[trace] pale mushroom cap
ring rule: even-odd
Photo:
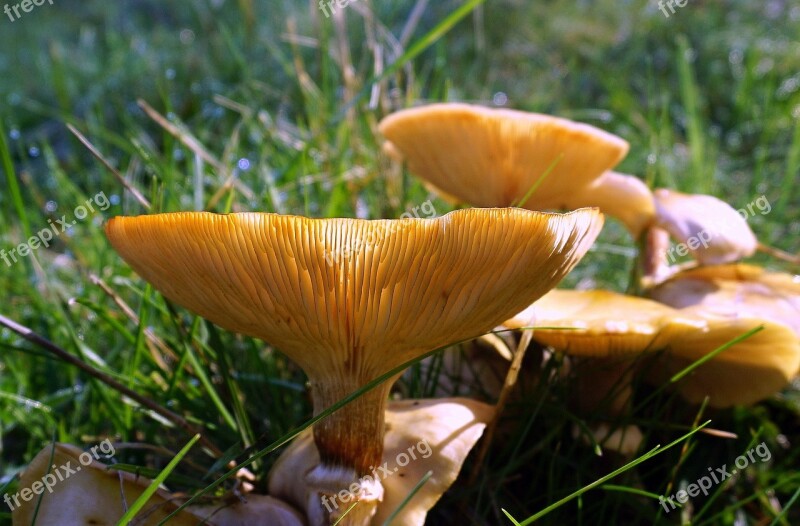
[[[472,209],[453,212],[440,218],[392,220],[317,219],[261,213],[219,215],[207,213],[181,213],[113,218],[105,229],[114,247],[137,272],[171,300],[225,328],[264,339],[286,353],[311,376],[347,375],[365,382],[426,351],[484,333],[546,292],[562,279],[590,247],[603,223],[597,210],[583,210],[568,214],[546,214],[517,209]]]
[[[33,495],[32,499],[12,511],[13,525],[26,526],[32,524],[38,499],[42,498],[35,524],[47,525],[76,526],[94,525],[101,526],[114,526],[126,511],[126,504],[131,504],[142,494],[151,481],[141,477],[137,478],[132,474],[106,470],[106,465],[93,460],[85,464],[80,461],[82,455],[91,459],[91,455],[74,446],[57,443],[43,448],[23,471],[20,481],[20,488],[35,488],[40,481],[52,481],[51,492],[47,488],[41,489],[41,495]],[[150,498],[143,510],[136,517],[140,524],[149,526],[157,524],[177,508],[167,492],[160,490]],[[187,512],[182,512],[168,523],[180,526],[195,526],[199,519]],[[59,474],[64,480],[58,480]]]
[[[432,471],[432,476],[420,489],[391,524],[395,526],[423,526],[427,513],[456,479],[463,463],[494,413],[490,405],[462,398],[429,400],[409,400],[390,403],[386,415],[387,431],[384,439],[383,470],[376,468],[375,472],[384,488],[384,497],[371,524],[382,524],[396,510],[426,473]],[[306,475],[319,463],[319,457],[310,433],[306,430],[283,453],[270,474],[269,493],[300,506],[307,503]],[[337,506],[349,506],[346,502],[337,502]]]
[[[782,323],[790,327],[800,336],[800,277],[778,272],[770,272],[752,265],[738,264],[734,265],[708,266],[681,272],[650,291],[650,296],[660,302],[678,308],[701,306],[707,311],[726,316],[751,316]]]
[[[188,510],[198,517],[206,520],[205,524],[211,526],[306,526],[306,522],[300,513],[289,505],[271,496],[251,494],[247,494],[242,497],[245,501],[240,501],[235,496],[231,498],[232,503],[222,503],[215,505],[189,506]],[[199,525],[197,519],[194,524]]]
[[[642,231],[653,223],[655,219],[655,203],[653,194],[647,185],[637,177],[609,171],[585,187],[578,187],[564,193],[561,202],[556,208],[570,210],[588,206],[599,207],[603,213],[618,219],[623,223],[634,238],[638,238]]]
[[[602,357],[637,355],[647,351],[656,351],[662,348],[678,334],[704,327],[705,322],[695,316],[681,314],[674,309],[651,300],[603,290],[552,290],[525,310],[503,324],[508,328],[530,327],[532,319],[536,328],[533,332],[534,339],[559,351],[572,355]]]
[[[701,365],[677,383],[676,387],[683,397],[693,403],[700,403],[706,395],[710,398],[709,405],[713,407],[727,407],[735,405],[749,405],[769,397],[784,388],[797,373],[800,367],[800,340],[787,326],[754,317],[733,317],[719,316],[705,311],[703,307],[693,307],[682,310],[704,317],[708,323],[707,329],[684,333],[675,338],[660,357],[659,365],[649,369],[651,379],[658,383],[664,382],[692,363],[725,344],[760,326],[764,326],[763,330],[723,351],[712,359]]]
[[[547,115],[504,109],[493,109],[461,103],[442,103],[399,111],[383,119],[379,127],[382,134],[392,144],[390,151],[401,154],[408,164],[409,170],[443,192],[473,206],[497,207],[516,205],[527,195],[554,162],[561,158],[524,204],[527,209],[557,208],[563,193],[585,186],[619,163],[627,153],[629,146],[623,139],[589,125]]]
[[[49,488],[41,489],[41,502],[35,524],[67,526],[114,526],[152,481],[130,473],[107,469],[106,465],[94,460],[88,461],[91,455],[72,445],[57,443],[43,448],[21,475],[20,488],[36,488],[41,481],[53,482]],[[271,497],[249,495],[247,504],[190,506],[169,520],[168,525],[195,526],[201,523],[212,526],[306,526],[302,517],[287,504]],[[178,507],[182,500],[159,488],[131,524],[146,526],[156,526]],[[33,499],[14,510],[12,516],[14,525],[25,526],[32,524],[39,495],[34,495]]]
[[[757,248],[757,239],[743,217],[732,207],[720,199],[706,195],[691,195],[665,189],[659,189],[654,192],[657,222],[660,227],[668,231],[677,242],[685,245],[685,249],[701,264],[711,265],[728,263],[753,255]]]

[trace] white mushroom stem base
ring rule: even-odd
[[[307,506],[309,523],[313,526],[320,525],[325,526],[335,523],[342,526],[355,526],[368,525],[375,514],[384,494],[383,488],[379,479],[370,475],[358,477],[354,470],[341,467],[319,465],[304,477],[308,488],[308,501]]]
[[[301,433],[283,453],[270,473],[269,494],[305,509],[310,526],[332,525],[340,515],[325,516],[328,511],[321,500],[323,496],[334,497],[331,485],[338,492],[356,482],[354,489],[366,491],[356,505],[339,524],[382,525],[397,511],[392,524],[407,526],[423,526],[428,511],[455,480],[466,457],[483,432],[486,422],[493,417],[494,409],[486,404],[461,398],[429,400],[407,400],[390,403],[386,415],[386,430],[383,455],[379,465],[365,476],[357,477],[355,470],[334,469],[322,461],[310,429]],[[344,514],[353,503],[337,499],[338,508],[330,512]],[[420,488],[415,487],[424,477],[426,481]]]

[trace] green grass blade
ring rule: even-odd
[[[117,523],[117,526],[125,526],[131,522],[139,511],[144,507],[150,498],[178,464],[200,438],[200,434],[196,434],[167,465],[151,483],[121,518]]]
[[[527,526],[542,517],[561,506],[609,480],[626,471],[650,459],[684,441],[708,425],[712,421],[708,420],[688,433],[665,446],[658,446],[642,456],[634,460],[567,496],[554,503],[520,523],[519,526]]]
[[[675,383],[693,371],[697,368],[715,357],[722,352],[765,329],[763,325],[753,329],[730,341],[704,356],[677,373],[669,379],[671,383]]]
[[[400,504],[389,516],[383,524],[383,526],[390,526],[393,519],[395,519],[410,501],[433,475],[433,471],[428,471],[414,487]]]

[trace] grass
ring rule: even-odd
[[[316,216],[395,218],[432,197],[418,181],[381,157],[375,124],[389,111],[418,101],[467,100],[557,114],[599,126],[631,141],[631,152],[618,169],[641,176],[652,185],[715,194],[738,208],[765,194],[773,208],[749,220],[762,242],[790,252],[800,252],[800,198],[796,183],[800,161],[800,9],[784,2],[691,2],[667,20],[653,2],[429,2],[414,20],[412,2],[380,3],[371,15],[362,1],[351,3],[343,27],[323,17],[313,2],[198,1],[175,4],[143,0],[114,2],[64,0],[40,7],[15,22],[0,19],[0,247],[9,250],[102,192],[110,206],[71,226],[50,245],[10,266],[0,262],[0,312],[68,351],[72,355],[205,431],[209,441],[231,455],[276,447],[312,414],[302,373],[268,344],[226,332],[167,302],[123,265],[102,234],[102,220],[114,215],[200,209],[218,212],[260,210]],[[558,358],[535,368],[541,352],[530,352],[518,387],[474,485],[463,476],[430,514],[430,524],[511,524],[506,513],[520,522],[578,492],[536,523],[545,524],[798,524],[800,385],[750,408],[714,411],[688,406],[668,392],[635,380],[634,412],[616,425],[638,424],[646,434],[639,459],[711,420],[709,427],[589,491],[580,491],[626,463],[586,442],[585,425],[603,414],[576,415],[569,402],[573,379]],[[104,438],[165,447],[172,455],[141,448],[121,450],[116,460],[160,474],[193,433],[5,329],[0,329],[0,493],[19,491],[14,475],[50,440],[94,445]],[[595,248],[565,282],[625,291],[636,250],[622,227],[611,220]],[[656,496],[671,494],[764,440],[773,456],[680,510],[664,514]],[[202,490],[225,471],[195,446],[166,479],[171,489]],[[403,396],[422,397],[436,393],[437,380],[416,364],[397,386]],[[144,198],[138,200],[68,131],[66,123],[77,128]],[[268,451],[249,467],[259,475],[258,488],[278,454]],[[444,201],[433,199],[439,215],[451,209]],[[722,438],[708,428],[734,433],[737,438]],[[0,524],[10,515],[0,506]],[[467,462],[465,476],[478,468]]]

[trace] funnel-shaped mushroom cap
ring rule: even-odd
[[[710,398],[709,405],[713,407],[728,407],[734,405],[748,405],[769,397],[786,386],[797,373],[800,366],[800,339],[785,325],[753,317],[731,317],[721,316],[705,311],[703,307],[689,307],[681,312],[703,316],[709,325],[706,329],[688,332],[676,337],[661,356],[659,366],[650,368],[650,378],[657,383],[666,382],[674,375],[699,359],[725,344],[762,325],[764,329],[723,351],[712,359],[701,365],[677,383],[677,388],[683,397],[694,403],[700,403],[707,394]]]
[[[563,215],[538,213],[517,209],[471,209],[453,212],[440,218],[392,220],[316,219],[261,213],[219,215],[207,213],[181,213],[112,218],[105,230],[114,247],[137,272],[169,298],[225,328],[267,340],[292,357],[311,377],[357,376],[363,383],[426,351],[486,332],[557,284],[589,249],[602,223],[602,215],[589,209]]]
[[[20,500],[21,505],[12,511],[13,525],[27,526],[32,524],[38,502],[41,497],[36,523],[44,525],[82,526],[86,525],[113,526],[122,517],[126,510],[144,491],[152,481],[129,473],[106,470],[106,465],[92,459],[91,454],[71,445],[58,443],[44,447],[21,474],[20,486],[39,493],[28,495],[29,501]],[[177,508],[170,494],[159,489],[136,517],[134,523],[151,526],[158,524]],[[182,511],[168,523],[183,526],[193,526],[199,523],[198,516]],[[269,523],[280,526],[301,526],[303,522],[284,522]],[[226,523],[215,521],[206,524],[221,526]]]
[[[647,185],[637,177],[610,171],[605,173],[586,187],[570,189],[563,194],[562,201],[556,208],[571,210],[588,206],[595,206],[600,208],[601,212],[618,219],[623,223],[634,238],[638,238],[642,231],[653,223],[655,219],[655,204],[653,194]]]
[[[603,290],[576,291],[572,290],[553,290],[525,310],[503,324],[510,328],[519,328],[531,325],[530,320],[535,320],[533,338],[541,343],[571,355],[602,357],[633,355],[661,349],[678,334],[704,327],[706,322],[696,316],[680,314],[674,309],[654,301]]]
[[[384,442],[383,465],[375,469],[372,476],[377,476],[384,487],[384,497],[371,524],[383,524],[403,502],[427,472],[432,470],[432,475],[390,524],[398,526],[423,526],[427,513],[456,479],[463,463],[493,414],[493,408],[486,404],[462,398],[429,400],[410,400],[390,403],[386,415],[387,428]],[[269,493],[302,507],[309,503],[304,475],[318,465],[319,457],[310,434],[307,430],[297,438],[281,456],[270,474]],[[326,502],[329,508],[351,506],[344,498]],[[322,507],[318,500],[311,505]]]
[[[592,126],[546,115],[503,109],[492,109],[460,103],[445,103],[398,111],[380,122],[380,131],[392,145],[387,149],[407,161],[409,170],[443,192],[473,206],[497,207],[516,205],[535,189],[523,206],[533,209],[557,208],[563,193],[584,187],[621,161],[630,147],[626,141]]]
[[[735,316],[749,316],[763,318],[788,325],[800,336],[800,277],[784,273],[770,272],[756,266],[741,264],[734,265],[708,266],[681,272],[650,291],[650,295],[658,301],[677,308],[696,306],[703,306],[704,310],[722,315]]]
[[[699,263],[709,265],[729,263],[753,255],[757,248],[757,239],[743,217],[733,208],[723,201],[709,195],[689,195],[665,189],[657,189],[654,194],[656,203],[657,224],[668,232],[681,245],[684,252],[688,250]]]

